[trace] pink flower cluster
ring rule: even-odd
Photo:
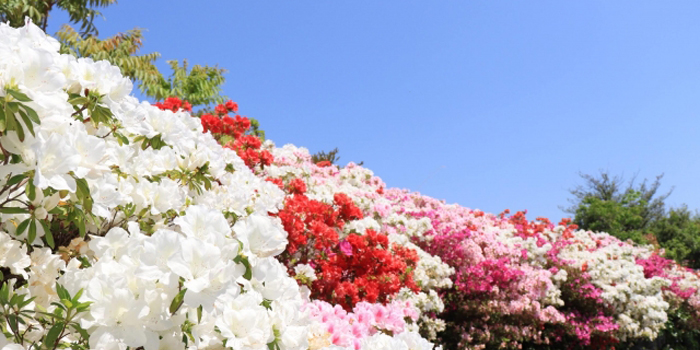
[[[407,330],[407,320],[414,322],[418,319],[419,311],[408,302],[395,301],[386,305],[361,302],[355,305],[352,312],[348,312],[338,305],[333,305],[323,301],[317,300],[305,304],[302,311],[308,312],[312,321],[320,323],[323,331],[327,332],[331,344],[346,347],[350,347],[359,350],[363,339],[380,332],[392,335],[399,334]]]

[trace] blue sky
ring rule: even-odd
[[[142,53],[161,52],[160,68],[168,73],[166,60],[187,58],[191,64],[218,65],[228,70],[224,93],[240,104],[240,113],[259,120],[268,137],[280,145],[291,143],[316,151],[340,148],[340,164],[362,161],[391,187],[406,188],[453,203],[490,212],[528,209],[529,217],[545,216],[555,220],[567,215],[558,208],[567,205],[568,189],[582,183],[577,173],[597,173],[601,169],[630,178],[637,173],[638,181],[664,173],[662,192],[676,187],[666,204],[700,210],[700,136],[700,6],[700,1],[678,1],[435,1],[391,0],[199,1],[193,2],[123,0],[103,11],[106,20],[97,20],[101,38],[136,27],[147,29]],[[54,12],[49,32],[54,33],[66,17]]]

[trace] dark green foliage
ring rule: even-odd
[[[225,96],[221,95],[222,90],[221,87],[225,81],[223,74],[227,71],[217,67],[213,67],[196,65],[189,67],[188,62],[184,59],[181,65],[178,60],[169,60],[168,63],[173,71],[171,75],[167,80],[162,77],[157,81],[144,84],[140,87],[145,94],[158,100],[163,100],[168,97],[175,96],[190,103],[195,106],[223,103],[229,99]]]
[[[45,31],[48,25],[48,21],[51,11],[58,8],[67,12],[71,23],[80,25],[81,31],[81,36],[86,37],[92,35],[97,35],[98,31],[94,24],[95,17],[102,15],[96,8],[102,8],[116,3],[116,0],[2,0],[0,3],[0,22],[9,22],[10,26],[15,27],[20,27],[24,25],[25,21],[25,17],[29,17],[34,23]]]
[[[644,236],[649,230],[650,225],[665,216],[665,200],[671,193],[656,196],[663,175],[658,175],[652,184],[648,186],[646,178],[640,185],[635,186],[633,180],[623,189],[623,180],[620,176],[611,177],[607,172],[601,172],[599,179],[587,174],[579,174],[585,180],[585,184],[569,191],[575,198],[571,201],[575,204],[565,211],[574,214],[573,223],[586,230],[607,232],[623,240],[630,239],[639,243],[648,243]]]
[[[700,349],[700,332],[698,329],[698,317],[687,310],[692,309],[687,305],[682,305],[679,307],[671,306],[667,312],[668,316],[668,321],[665,328],[660,335],[657,342],[664,346],[657,349],[665,350],[693,350]]]
[[[334,148],[334,149],[328,152],[322,151],[320,151],[312,155],[312,160],[314,163],[318,163],[322,161],[327,161],[331,163],[332,164],[336,164],[336,162],[341,158],[337,156],[338,152],[338,148]]]
[[[638,243],[651,243],[665,250],[665,257],[675,260],[681,264],[696,269],[700,269],[700,216],[692,214],[686,206],[666,210],[664,202],[671,192],[658,196],[657,194],[662,176],[658,176],[649,187],[646,180],[636,187],[633,182],[623,189],[622,177],[612,177],[603,171],[598,178],[585,174],[581,174],[586,184],[570,191],[573,196],[575,205],[565,211],[574,214],[573,222],[583,229],[607,232],[623,240],[629,239]]]
[[[687,207],[685,206],[675,209],[670,209],[666,216],[656,221],[651,227],[651,231],[654,235],[659,245],[665,249],[665,256],[675,260],[686,266],[696,269],[700,269],[700,216],[691,214]]]

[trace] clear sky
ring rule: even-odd
[[[208,1],[120,0],[118,4],[103,10],[106,20],[96,20],[102,38],[135,27],[147,28],[143,53],[161,52],[160,68],[169,73],[165,60],[187,58],[191,64],[218,65],[228,70],[224,93],[240,104],[240,113],[259,120],[268,137],[280,146],[289,142],[316,151],[340,148],[340,164],[362,161],[391,187],[407,188],[452,203],[496,213],[505,209],[530,211],[528,217],[545,216],[555,220],[567,215],[558,206],[567,205],[568,189],[582,183],[577,173],[597,173],[600,169],[640,180],[664,173],[662,192],[676,187],[666,204],[700,210],[700,136],[700,1],[516,1],[380,0]],[[58,13],[53,13],[50,34],[66,19]]]

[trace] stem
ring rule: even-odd
[[[73,320],[71,320],[74,315],[72,317],[70,314],[70,309],[66,311],[66,318],[60,333],[52,345],[52,349],[55,350],[57,347],[61,338],[65,336],[64,335],[67,325]]]
[[[79,115],[82,115],[82,112],[86,110],[88,107],[89,103],[88,103],[84,105],[77,111],[75,112],[70,116],[75,117]],[[88,118],[83,121],[84,122],[91,120]]]
[[[8,199],[1,203],[0,202],[0,207],[2,207],[6,204],[13,201],[18,200],[16,199],[25,193],[25,191],[23,191],[19,193],[19,194],[12,198],[8,198]]]
[[[3,165],[7,165],[9,163],[11,156],[11,155],[0,143],[0,149],[2,152],[4,158],[3,163]]]
[[[42,29],[45,33],[47,28],[48,22],[49,12],[50,12],[54,4],[54,2],[53,1],[49,1],[45,10],[44,15],[42,26]]]
[[[103,136],[96,136],[102,138],[103,138],[103,139],[107,137],[113,133],[114,131],[114,129],[111,130],[111,131]]]
[[[118,210],[115,210],[112,218],[110,221],[106,221],[104,224],[105,227],[104,232],[105,234],[112,228],[116,226],[115,223],[116,217],[118,213]],[[103,236],[102,233],[101,236]]]
[[[10,189],[10,192],[13,192],[17,190],[21,187],[25,185],[28,181],[28,179],[26,179],[15,185],[15,187],[11,189],[9,188],[12,186],[5,185],[0,191],[0,195],[4,193],[9,189]]]
[[[11,321],[10,323],[8,311],[5,307],[6,306],[2,305],[2,313],[4,317],[9,329],[12,332],[15,342],[22,345],[21,340],[19,333],[18,335],[19,331],[17,328],[17,333],[15,333],[15,328],[14,330]]]

